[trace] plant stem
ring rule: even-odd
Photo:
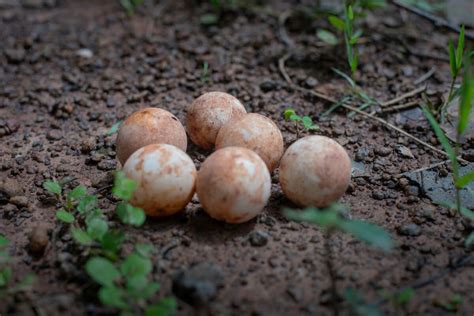
[[[333,309],[333,316],[339,316],[339,311],[337,303],[337,292],[336,275],[333,264],[333,259],[332,250],[330,245],[330,241],[332,236],[332,231],[333,230],[329,229],[325,232],[324,239],[325,254],[326,260],[326,264],[329,274],[331,285],[330,283],[331,301],[331,305]]]
[[[446,110],[447,112],[447,107],[449,103],[452,99],[453,95],[454,87],[457,77],[458,76],[454,76],[451,82],[449,91],[448,96],[445,102],[442,106],[440,113],[441,121],[443,124],[444,120],[444,114]]]
[[[460,190],[456,183],[459,177],[459,171],[453,170],[453,176],[455,187],[456,193],[456,203],[457,213],[460,214],[461,212],[461,205]],[[460,149],[461,135],[458,130],[456,135],[455,154],[456,157],[460,156],[459,155]]]

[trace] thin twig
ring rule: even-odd
[[[403,176],[409,173],[416,173],[432,169],[434,168],[451,162],[451,160],[447,159],[449,160],[444,160],[444,161],[432,164],[426,167],[424,167],[417,169],[409,171],[408,171],[398,174],[399,176]],[[460,159],[460,156],[458,156],[458,159]]]
[[[426,90],[426,86],[424,86],[415,89],[406,93],[391,100],[384,102],[383,101],[380,105],[383,107],[386,107],[391,105],[396,104],[405,99],[416,95]]]
[[[422,101],[419,100],[415,100],[404,104],[401,104],[389,107],[381,110],[381,113],[384,113],[396,111],[407,109],[417,105]]]
[[[413,82],[415,84],[413,85],[418,85],[430,78],[436,71],[437,70],[436,66],[433,66],[428,72],[421,76]]]
[[[458,25],[450,23],[444,19],[440,17],[417,8],[412,6],[407,5],[398,0],[392,0],[393,4],[401,8],[419,16],[428,20],[436,26],[443,27],[459,33],[461,29]],[[469,39],[474,40],[474,35],[466,32],[465,37]]]
[[[291,53],[287,53],[279,59],[278,64],[279,69],[286,82],[291,85],[293,85],[293,83],[290,77],[286,71],[285,67],[285,63],[287,59],[291,57]]]

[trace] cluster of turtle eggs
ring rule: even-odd
[[[134,206],[142,207],[148,216],[164,216],[171,215],[185,208],[196,192],[203,209],[213,218],[231,223],[242,223],[255,217],[263,210],[271,194],[271,173],[279,166],[279,177],[282,190],[289,199],[298,205],[323,207],[340,198],[349,185],[351,165],[348,155],[338,143],[324,136],[310,136],[297,140],[284,152],[283,138],[278,126],[270,119],[257,113],[247,113],[241,102],[231,95],[221,92],[209,92],[200,96],[187,109],[186,124],[188,135],[195,144],[207,150],[216,149],[202,164],[199,171],[186,153],[187,139],[186,131],[180,121],[168,111],[157,108],[145,108],[130,115],[120,127],[117,138],[117,157],[122,165],[125,175],[137,182],[138,186],[131,201]]]

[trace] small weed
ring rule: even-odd
[[[210,81],[209,70],[209,66],[208,62],[204,62],[203,64],[201,76],[201,83],[206,83]]]
[[[441,120],[444,121],[445,112],[446,112],[448,104],[452,101],[455,95],[455,83],[460,72],[463,66],[464,43],[465,37],[465,29],[463,25],[460,32],[458,39],[458,43],[457,48],[455,51],[453,39],[449,39],[449,55],[451,75],[451,82],[448,94],[448,96],[440,110]]]
[[[120,0],[120,3],[126,12],[129,16],[134,14],[137,9],[144,1],[145,0]]]
[[[34,282],[35,278],[34,274],[29,274],[22,280],[18,284],[14,285],[12,284],[13,280],[13,276],[12,261],[7,249],[10,242],[8,240],[4,235],[0,234],[0,299],[3,299],[7,297],[16,293],[24,291],[30,288]]]
[[[389,301],[398,309],[402,309],[405,313],[404,314],[408,314],[407,307],[408,303],[412,300],[415,294],[415,290],[413,288],[407,287],[409,288],[405,288],[400,291],[393,293],[391,293],[387,291],[382,291],[380,295]],[[403,314],[402,312],[398,314]]]
[[[295,128],[296,138],[299,138],[299,127],[300,123],[303,127],[303,128],[309,131],[319,129],[319,126],[313,123],[312,119],[308,116],[304,116],[302,117],[296,114],[295,110],[291,108],[287,108],[289,109],[285,109],[283,115],[286,121],[293,121],[295,125]]]
[[[118,132],[118,131],[120,127],[123,122],[124,121],[119,121],[115,123],[114,123],[111,128],[110,128],[106,134],[106,136],[110,136]]]
[[[449,301],[444,303],[440,303],[439,305],[447,311],[452,312],[456,312],[461,304],[462,302],[462,296],[459,294],[453,294],[449,299]]]
[[[307,222],[319,226],[324,232],[325,255],[326,263],[331,281],[331,292],[333,301],[336,302],[337,296],[337,291],[336,276],[334,266],[333,252],[330,245],[330,241],[336,232],[343,232],[351,235],[363,242],[381,249],[387,251],[391,250],[394,245],[390,236],[385,230],[378,226],[361,220],[355,220],[347,219],[348,208],[340,204],[334,204],[324,209],[320,209],[313,207],[309,207],[302,211],[296,211],[288,209],[284,210],[285,216],[291,220]],[[334,302],[334,314],[338,315],[338,306]]]
[[[115,263],[106,258],[98,256],[90,258],[86,264],[85,268],[90,277],[101,286],[98,295],[100,301],[104,305],[119,309],[121,315],[133,315],[137,314],[152,315],[168,315],[173,314],[176,308],[176,301],[172,298],[165,298],[154,304],[147,304],[148,300],[155,295],[159,288],[159,284],[151,279],[151,275],[153,268],[152,260],[150,258],[150,253],[153,248],[152,245],[140,244],[135,246],[135,251],[124,258],[121,262]]]
[[[344,299],[348,304],[353,314],[359,316],[381,316],[383,315],[382,311],[377,308],[377,306],[371,305],[366,302],[361,294],[356,289],[349,288],[344,291]]]
[[[442,130],[439,124],[426,106],[422,107],[423,112],[431,125],[438,139],[449,157],[452,169],[452,176],[455,189],[455,202],[441,201],[435,203],[451,208],[456,209],[458,213],[474,221],[474,213],[467,208],[461,205],[461,200],[460,191],[467,186],[470,182],[474,181],[474,171],[471,171],[464,175],[460,175],[459,171],[460,167],[457,157],[459,156],[461,148],[461,137],[468,127],[470,120],[470,114],[474,97],[474,75],[471,69],[470,57],[467,55],[464,61],[465,65],[463,79],[460,90],[459,115],[459,120],[456,132],[456,141],[453,147]],[[467,246],[474,241],[474,232],[473,231],[466,241]]]
[[[144,211],[140,208],[134,206],[127,202],[131,199],[136,188],[136,183],[132,180],[128,179],[123,172],[119,171],[115,174],[114,186],[112,190],[113,195],[123,201],[117,205],[116,212],[122,223],[134,226],[141,226],[145,222],[146,218]]]

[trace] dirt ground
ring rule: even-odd
[[[242,101],[248,111],[270,116],[281,127],[287,147],[294,139],[293,125],[284,121],[282,111],[289,106],[310,117],[322,128],[314,133],[334,137],[360,166],[341,202],[351,205],[351,216],[381,225],[390,232],[397,245],[391,253],[380,252],[347,236],[338,235],[330,242],[336,254],[335,266],[339,291],[350,287],[358,289],[369,302],[378,302],[381,290],[393,291],[437,275],[454,267],[458,268],[417,290],[407,309],[406,315],[472,315],[474,306],[474,264],[472,260],[461,266],[456,264],[471,253],[462,244],[473,226],[431,202],[418,185],[399,174],[443,161],[445,157],[374,120],[339,109],[329,116],[320,116],[331,105],[312,95],[289,87],[278,66],[278,60],[291,51],[291,56],[286,62],[286,71],[294,83],[309,90],[315,89],[338,99],[348,88],[347,83],[332,71],[333,67],[348,72],[343,45],[328,47],[315,36],[317,28],[329,26],[325,18],[310,19],[297,9],[311,5],[312,1],[268,1],[263,8],[250,6],[223,13],[217,25],[206,27],[200,24],[200,16],[213,9],[207,2],[187,1],[162,1],[156,4],[148,3],[132,17],[127,17],[117,1],[29,1],[33,5],[26,7],[7,1],[0,9],[0,231],[11,241],[17,279],[32,271],[39,277],[29,294],[21,294],[0,304],[0,315],[99,315],[112,313],[110,309],[102,307],[95,297],[97,288],[84,272],[81,254],[68,233],[63,235],[39,257],[30,252],[28,234],[44,224],[51,233],[56,225],[54,204],[41,186],[45,179],[69,177],[71,187],[80,183],[95,189],[106,188],[116,167],[114,136],[105,136],[110,127],[136,110],[148,106],[166,108],[184,122],[187,104],[204,92],[218,90],[231,93]],[[139,241],[154,244],[155,277],[161,284],[159,297],[171,295],[173,275],[197,263],[208,263],[208,268],[223,278],[211,280],[218,289],[216,297],[208,302],[204,315],[329,315],[331,311],[328,301],[329,281],[325,264],[321,231],[310,225],[290,222],[281,215],[281,208],[294,206],[281,194],[277,170],[273,175],[272,197],[264,212],[248,224],[232,225],[218,222],[205,215],[196,197],[181,214],[165,219],[148,219],[143,227],[136,229],[127,228],[127,246]],[[433,26],[430,22],[390,5],[369,15],[365,21],[358,82],[371,96],[382,102],[427,84],[427,97],[438,103],[447,90],[450,78],[446,46],[450,33]],[[419,110],[377,114],[427,143],[441,148]],[[121,227],[113,215],[114,200],[108,190],[101,190],[100,203],[117,227]],[[198,168],[208,154],[191,144],[187,150]],[[199,310],[178,299],[178,315],[195,315]],[[462,296],[462,302],[454,313],[443,307],[456,293]],[[464,143],[465,160],[474,160],[472,139]],[[404,314],[388,302],[379,306],[389,315]],[[276,14],[291,12],[283,30]],[[449,168],[444,165],[435,168],[441,178],[449,177]],[[209,65],[208,75],[202,70],[205,62]],[[434,73],[420,82],[434,66]]]

